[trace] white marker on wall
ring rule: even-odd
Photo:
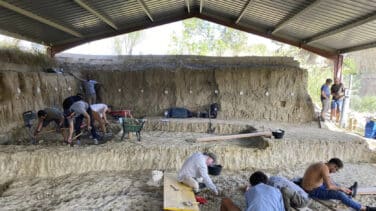
[[[268,96],[269,96],[269,92],[266,92],[265,95]]]
[[[240,91],[240,95],[242,96],[244,94],[243,91]]]
[[[293,93],[292,91],[291,96],[294,96],[294,92]]]
[[[36,89],[37,93],[38,93],[42,92],[41,91],[39,87],[37,87],[37,91]]]
[[[68,90],[69,91],[73,90],[72,89],[69,85]]]
[[[191,90],[189,90],[189,93],[192,94],[194,92]]]
[[[165,89],[164,94],[168,94],[168,90],[166,90]]]
[[[21,92],[20,88],[17,88],[17,93],[20,94]]]
[[[218,94],[218,90],[215,90],[214,93],[217,94]]]
[[[121,88],[120,89],[119,87],[118,92],[121,92]]]
[[[144,91],[143,89],[140,90],[142,94]]]

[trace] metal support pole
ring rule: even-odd
[[[341,55],[337,55],[334,60],[334,76],[333,81],[337,78],[339,78],[341,82],[342,80],[342,70],[343,60],[343,56]]]
[[[345,95],[342,107],[342,110],[340,118],[340,127],[342,128],[346,128],[348,125],[346,120],[348,120],[348,113],[350,109],[349,110],[351,94],[352,87],[353,75],[350,75],[349,84],[349,88],[345,90]]]

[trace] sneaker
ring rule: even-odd
[[[358,183],[357,182],[353,182],[355,183],[349,188],[352,192],[353,193],[349,194],[350,196],[354,198],[354,196],[355,198],[357,193]]]
[[[99,144],[98,139],[92,139],[94,140],[94,144],[97,145]]]

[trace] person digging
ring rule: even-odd
[[[178,174],[178,181],[192,188],[195,193],[197,193],[203,188],[207,187],[216,195],[218,195],[218,191],[217,188],[212,181],[208,173],[208,166],[213,165],[216,161],[216,155],[212,153],[208,153],[196,152],[186,159],[183,165]],[[203,183],[198,183],[202,179]]]

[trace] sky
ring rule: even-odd
[[[172,23],[148,29],[144,30],[143,40],[134,48],[133,53],[135,55],[163,55],[168,53],[168,46],[171,41],[172,34],[174,32],[178,34],[182,31],[183,27],[182,21]],[[62,52],[63,53],[81,54],[96,55],[117,55],[114,51],[113,42],[113,37],[108,38],[90,42],[67,50]],[[267,49],[272,49],[276,47],[270,40],[256,35],[248,34],[248,43],[251,44],[263,43],[269,48]],[[31,48],[32,44],[26,41],[22,41],[20,44],[22,48]],[[12,39],[4,35],[0,35],[0,40],[12,40]]]

